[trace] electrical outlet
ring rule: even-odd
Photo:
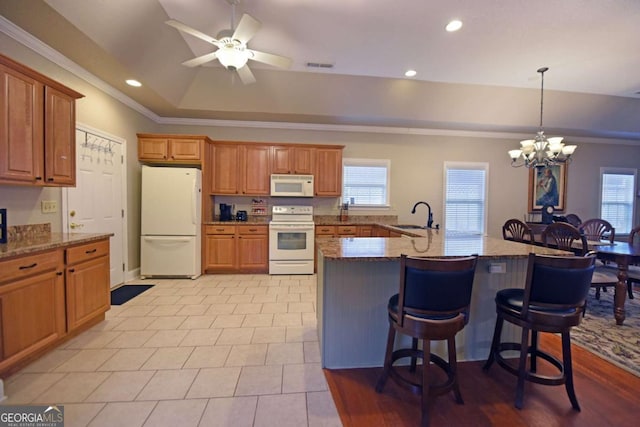
[[[53,213],[57,212],[57,201],[53,200],[46,201],[44,200],[42,201],[41,202],[41,209],[42,213]]]

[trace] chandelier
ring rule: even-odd
[[[524,140],[520,142],[521,146],[520,149],[511,150],[507,152],[511,158],[511,165],[514,167],[526,166],[527,168],[540,167],[540,168],[569,162],[572,155],[578,146],[574,145],[566,145],[562,143],[563,137],[552,137],[548,138],[544,135],[543,124],[543,102],[544,80],[544,73],[548,71],[548,67],[542,67],[536,71],[541,74],[540,127],[534,139]]]

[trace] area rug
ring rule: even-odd
[[[640,293],[636,292],[633,301],[627,298],[625,303],[626,317],[623,325],[617,326],[613,314],[613,289],[609,289],[607,293],[601,293],[600,301],[595,299],[594,290],[591,291],[588,299],[586,315],[579,326],[572,329],[571,334],[572,342],[600,356],[614,364],[640,377]]]
[[[120,287],[111,291],[111,305],[121,305],[149,289],[155,285],[124,285]]]

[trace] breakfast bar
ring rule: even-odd
[[[479,257],[474,280],[469,324],[456,337],[458,360],[481,360],[488,355],[495,322],[494,296],[497,290],[513,287],[524,287],[528,253],[566,256],[567,252],[479,235],[447,232],[433,229],[411,230],[414,235],[397,238],[334,238],[318,239],[318,271],[317,303],[318,329],[322,367],[332,369],[383,366],[388,325],[387,314],[387,302],[392,295],[398,292],[401,253],[411,256],[442,257],[465,256],[477,253]],[[504,327],[503,336],[517,340],[520,332],[515,328]],[[433,343],[432,350],[438,354],[444,354],[444,343]]]

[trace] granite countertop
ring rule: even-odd
[[[339,216],[333,215],[314,215],[314,221],[316,225],[342,225],[346,226],[357,225],[388,225],[397,224],[397,216],[393,215],[350,215],[346,221],[340,221]]]
[[[526,258],[530,252],[539,254],[554,255],[567,255],[567,252],[540,246],[531,245],[485,236],[460,233],[446,233],[442,230],[411,229],[411,233],[422,237],[413,237],[407,236],[391,238],[373,237],[351,238],[329,238],[317,239],[318,248],[326,259],[341,260],[373,261],[396,260],[403,254],[410,256],[428,256],[433,257],[462,256],[472,254],[477,254],[482,258]],[[406,233],[408,232],[391,226],[389,228]]]
[[[31,235],[12,240],[5,244],[0,244],[0,260],[16,256],[25,255],[46,250],[49,250],[103,239],[114,235],[111,233],[99,233],[95,234],[85,233],[44,233],[46,234]]]

